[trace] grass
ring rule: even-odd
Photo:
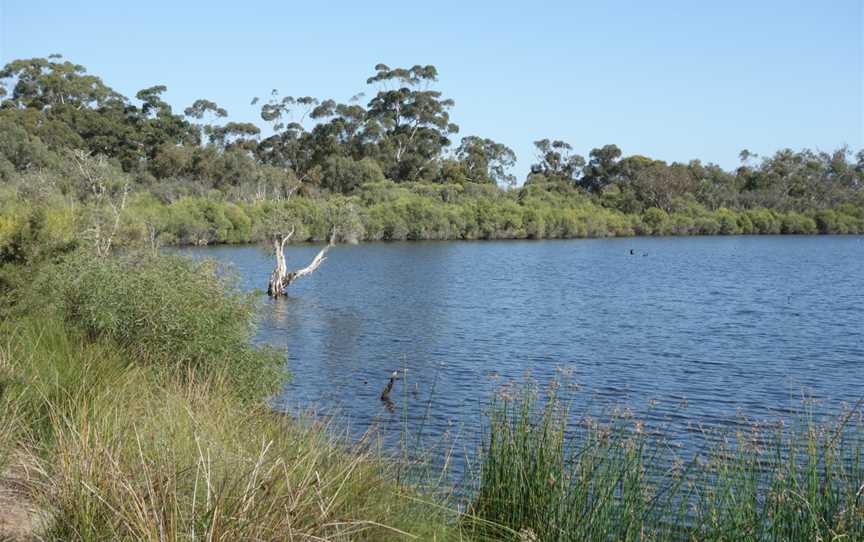
[[[567,432],[568,409],[554,390],[544,403],[528,388],[516,394],[500,396],[491,407],[489,425],[479,457],[479,480],[469,510],[473,516],[485,518],[487,524],[475,525],[471,519],[463,521],[467,532],[485,534],[489,523],[507,527],[513,539],[533,539],[545,541],[740,540],[755,541],[864,540],[864,446],[860,404],[832,424],[820,425],[805,414],[795,427],[767,429],[756,424],[720,439],[707,455],[685,463],[657,438],[648,435],[640,423],[621,418],[605,425],[591,424],[574,434]]]
[[[18,426],[17,448],[25,451],[38,475],[33,491],[52,519],[44,536],[50,540],[459,540],[452,511],[424,499],[410,488],[396,484],[387,474],[388,466],[376,452],[362,446],[349,447],[313,421],[296,420],[239,400],[225,390],[231,380],[215,375],[209,379],[191,379],[169,374],[154,375],[151,368],[130,363],[122,348],[92,344],[66,330],[61,321],[38,319],[4,323],[3,330],[7,337],[0,359],[23,377],[3,394],[19,406],[17,418],[4,409],[3,426]]]

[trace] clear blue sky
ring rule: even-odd
[[[0,0],[0,61],[58,53],[83,65],[126,96],[155,83],[168,85],[167,100],[180,110],[201,96],[228,108],[233,120],[258,120],[249,100],[277,88],[286,94],[346,99],[366,89],[365,80],[379,61],[394,67],[433,63],[440,71],[440,89],[457,102],[451,116],[461,127],[460,135],[485,135],[513,147],[520,159],[516,171],[522,180],[534,156],[532,141],[546,137],[568,140],[581,155],[606,143],[617,143],[626,154],[643,154],[669,161],[696,158],[734,168],[741,148],[765,155],[783,147],[829,150],[846,143],[856,150],[864,146],[864,73],[864,11],[861,0],[811,1],[722,1],[507,2],[443,1],[421,2],[275,2],[269,7],[233,2],[57,2]]]

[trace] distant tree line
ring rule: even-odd
[[[845,146],[832,152],[782,150],[764,158],[743,150],[739,167],[732,171],[696,160],[674,164],[638,155],[625,156],[614,143],[593,149],[585,159],[563,140],[536,140],[536,157],[521,187],[511,172],[517,157],[507,145],[479,136],[457,137],[459,129],[449,116],[454,102],[435,89],[438,73],[434,65],[395,69],[380,63],[366,82],[372,90],[370,99],[358,94],[346,103],[307,96],[282,96],[276,89],[263,99],[253,99],[267,130],[252,123],[230,122],[228,111],[209,99],[198,99],[178,114],[162,97],[167,88],[160,84],[138,91],[133,99],[118,93],[82,66],[55,56],[11,61],[0,72],[0,203],[5,216],[0,221],[0,243],[20,234],[27,222],[34,197],[52,200],[54,220],[62,220],[58,206],[89,208],[71,218],[73,232],[93,231],[95,216],[107,226],[115,215],[120,243],[144,239],[164,243],[245,242],[264,238],[280,224],[292,222],[308,234],[297,239],[322,239],[336,222],[343,237],[353,239],[527,238],[635,235],[762,233],[864,233],[864,149],[855,154]]]

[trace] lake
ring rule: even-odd
[[[290,286],[287,297],[273,302],[263,297],[257,341],[285,349],[293,378],[273,405],[291,411],[313,408],[358,436],[374,425],[389,442],[405,427],[432,443],[445,432],[475,443],[483,406],[505,382],[530,378],[542,387],[562,377],[571,385],[576,413],[601,416],[623,406],[685,446],[694,446],[694,426],[722,427],[742,420],[776,420],[800,410],[803,399],[814,400],[816,412],[833,412],[864,397],[864,239],[860,236],[748,237],[632,238],[607,240],[385,243],[334,247],[318,272]],[[265,289],[274,260],[263,248],[248,246],[185,248],[182,252],[232,265],[246,289]],[[289,268],[305,267],[319,247],[293,246],[286,249]],[[407,369],[407,379],[396,383],[392,409],[378,398],[392,371]]]

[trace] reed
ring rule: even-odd
[[[605,424],[592,423],[575,432],[566,430],[571,414],[554,390],[544,401],[531,388],[498,396],[492,406],[479,459],[479,480],[468,510],[484,523],[466,519],[462,522],[468,533],[487,535],[492,524],[499,534],[503,525],[513,540],[563,541],[618,540],[718,540],[786,541],[795,540],[864,540],[864,463],[862,457],[861,403],[833,422],[818,423],[805,412],[794,426],[767,428],[756,423],[717,440],[708,453],[685,462],[655,435],[649,435],[640,422],[624,418]]]

